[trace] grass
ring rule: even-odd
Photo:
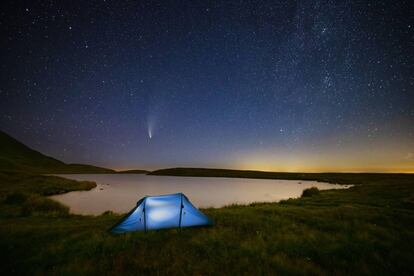
[[[213,227],[176,230],[178,229],[131,233],[119,235],[109,234],[107,230],[122,217],[109,212],[100,216],[81,216],[69,214],[67,208],[44,197],[53,193],[79,189],[90,189],[94,183],[73,181],[55,177],[2,172],[0,176],[0,258],[2,274],[55,274],[59,275],[92,274],[118,275],[123,274],[224,275],[252,274],[329,275],[385,275],[389,274],[414,275],[414,175],[402,174],[395,175],[367,174],[312,174],[312,178],[331,182],[357,184],[349,189],[320,191],[309,197],[286,200],[279,203],[258,203],[247,206],[232,205],[224,208],[203,210],[215,223]]]
[[[89,190],[96,187],[96,183],[88,181],[77,181],[55,176],[38,175],[29,173],[15,172],[0,171],[0,195],[16,192],[20,192],[41,195],[45,196],[64,193],[79,190]]]

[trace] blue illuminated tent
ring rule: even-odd
[[[136,207],[132,210],[117,224],[111,229],[111,232],[116,233],[121,233],[133,231],[142,231],[160,229],[164,228],[187,227],[208,225],[212,224],[211,220],[192,205],[188,198],[182,193],[174,194],[156,196],[148,196],[138,201]]]

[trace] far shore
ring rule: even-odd
[[[357,184],[364,183],[366,179],[375,179],[379,181],[384,178],[408,175],[413,175],[408,173],[347,173],[336,172],[322,173],[307,173],[285,172],[274,172],[266,171],[244,170],[222,169],[210,168],[169,168],[152,171],[140,170],[111,171],[107,172],[82,172],[58,173],[53,175],[66,174],[142,174],[158,176],[169,176],[192,177],[212,177],[235,178],[266,179],[292,180],[305,181],[307,180],[312,181],[324,182],[336,184]]]

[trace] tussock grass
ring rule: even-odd
[[[303,191],[301,197],[311,197],[319,194],[320,192],[318,188],[316,187],[310,187],[312,188],[308,188],[304,190]]]

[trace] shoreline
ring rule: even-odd
[[[231,181],[232,178],[234,179],[247,181],[251,180],[268,181],[274,181],[274,185],[280,185],[280,191],[272,192],[273,196],[279,193],[284,194],[285,189],[284,185],[295,185],[295,187],[303,185],[300,189],[300,193],[293,191],[294,195],[273,199],[268,199],[264,198],[253,200],[239,198],[237,201],[231,202],[226,202],[222,204],[213,203],[209,204],[197,205],[198,209],[218,209],[225,208],[230,206],[247,207],[251,205],[262,204],[277,204],[283,201],[291,199],[296,199],[300,198],[303,191],[312,187],[316,187],[321,191],[325,191],[343,189],[348,189],[355,186],[354,184],[341,184],[314,180],[292,179],[274,179],[252,178],[218,177],[208,177],[188,176],[188,178],[219,180],[228,181],[222,184],[227,186]],[[66,198],[64,194],[50,195],[49,198],[62,204],[70,208],[70,213],[74,215],[99,216],[107,212],[110,212],[121,215],[127,213],[127,209],[120,211],[115,208],[109,209],[96,208],[102,211],[90,210],[87,208],[77,206],[74,202],[78,201],[73,199],[77,197],[82,201],[79,202],[80,206],[85,206],[81,202],[85,200],[85,192],[91,192],[91,190],[80,190],[81,191],[70,191],[75,193]],[[85,174],[92,177],[86,180],[98,184],[92,190],[100,189],[104,189],[107,185],[112,186],[114,180],[102,179],[99,180],[93,179],[93,176],[101,176],[101,174]],[[78,174],[61,174],[56,176],[62,177],[71,180],[78,181],[82,181],[85,179],[77,179]],[[91,200],[97,201],[99,206],[100,199],[96,197],[96,190],[91,196]],[[179,178],[183,176],[158,175],[148,175],[149,177],[153,176],[158,177],[177,177]],[[150,195],[157,195],[170,194],[170,192],[165,191],[161,191],[158,193],[154,193]],[[322,186],[318,186],[318,182],[321,185],[332,185],[327,188]],[[181,192],[186,193],[185,188],[182,190],[176,190],[176,192]],[[139,174],[130,174],[130,176],[142,176]],[[140,195],[135,199],[137,200],[145,195]],[[114,202],[118,202],[118,198],[113,198]],[[72,211],[72,206],[74,206],[77,211]],[[118,174],[112,174],[114,177],[118,176]],[[119,191],[123,189],[118,186]],[[107,195],[102,195],[107,199]],[[131,203],[131,208],[133,208],[133,203]],[[204,184],[208,185],[211,183],[206,183]],[[74,175],[74,178],[69,177]],[[191,183],[187,183],[186,184],[191,185]],[[248,183],[253,185],[255,183]],[[139,188],[137,192],[139,194]]]

